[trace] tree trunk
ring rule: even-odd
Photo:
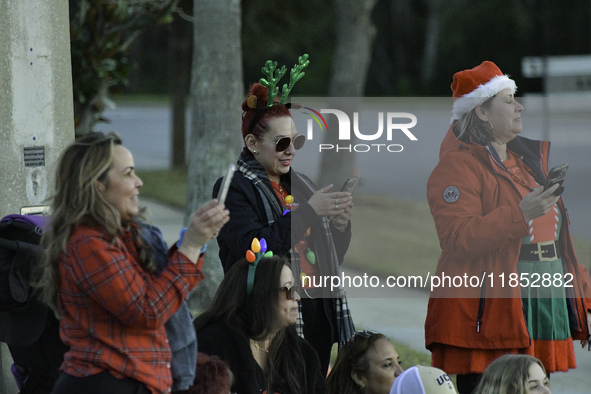
[[[169,72],[171,107],[171,129],[172,133],[171,160],[171,168],[186,168],[186,121],[187,97],[189,92],[192,45],[193,27],[190,21],[187,21],[177,14],[175,14],[171,27],[169,38]],[[181,0],[177,6],[186,14],[190,14],[190,11],[193,0]]]
[[[441,21],[441,0],[428,0],[429,10],[429,15],[427,21],[427,25],[424,50],[421,73],[421,83],[424,88],[428,88],[433,78],[436,65],[438,50],[439,36]]]
[[[102,80],[99,84],[98,90],[94,96],[90,99],[90,103],[87,105],[76,105],[76,101],[74,104],[74,110],[77,115],[75,122],[75,133],[76,137],[84,136],[90,132],[94,131],[94,128],[102,116],[105,107],[111,107],[108,109],[113,109],[112,105],[104,105],[111,103],[110,99],[108,97],[109,82]]]
[[[229,163],[235,163],[241,148],[241,104],[243,100],[243,85],[241,47],[241,9],[239,0],[199,0],[194,3],[194,40],[191,87],[191,108],[192,114],[188,163],[188,176],[186,218],[198,207],[211,199],[212,190],[216,179],[223,175]],[[190,302],[192,310],[202,310],[209,305],[223,274],[219,259],[217,241],[209,242],[204,267],[205,278],[191,295]]]
[[[409,68],[414,67],[416,62],[409,53],[407,48],[415,30],[415,16],[412,10],[411,0],[392,0],[391,5],[392,25],[395,26],[394,31],[394,35],[393,52],[392,56],[393,60],[394,75],[401,76],[408,74]]]
[[[331,79],[329,89],[330,98],[350,97],[344,102],[343,100],[333,101],[330,107],[346,112],[351,120],[353,119],[352,112],[356,110],[355,105],[355,99],[364,95],[367,72],[371,58],[372,46],[376,31],[371,21],[371,13],[377,0],[340,0],[335,2],[337,22],[337,38]],[[344,180],[355,172],[354,152],[330,150],[322,153],[320,176],[318,186],[322,187],[332,183],[335,187],[334,191]],[[335,129],[335,132],[326,133],[324,144],[339,145],[338,134]],[[333,131],[337,126],[332,116],[329,116],[329,130]],[[346,144],[355,144],[355,138]]]

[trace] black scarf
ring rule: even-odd
[[[275,220],[283,215],[283,209],[274,191],[268,176],[262,165],[251,155],[243,152],[237,162],[238,170],[255,185],[265,208],[268,225],[272,224]],[[352,336],[355,330],[348,306],[345,290],[341,287],[330,294],[327,301],[332,301],[332,307],[334,314],[331,324],[336,324],[337,340],[340,346],[344,345]],[[340,267],[328,217],[321,217],[322,223],[321,243],[315,245],[319,255],[324,257],[321,263],[324,269],[322,271],[323,275],[341,275]],[[291,170],[291,175],[295,178],[293,184],[301,185],[304,190],[298,191],[305,195],[312,195],[317,189],[309,179]],[[300,272],[299,255],[293,246],[290,251],[291,266],[294,276],[299,278]],[[300,314],[296,326],[297,334],[303,337],[303,322]],[[324,249],[323,252],[317,249]]]

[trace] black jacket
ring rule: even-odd
[[[197,332],[199,344],[199,351],[210,355],[214,355],[227,362],[234,376],[234,382],[231,391],[240,394],[260,394],[265,388],[265,378],[264,373],[254,358],[246,335],[237,327],[231,327],[224,323],[219,322],[207,325]],[[305,362],[296,372],[302,377],[300,384],[304,385],[302,393],[288,393],[291,394],[313,394],[325,392],[325,381],[320,371],[320,365],[318,356],[312,347],[302,338],[295,336]],[[277,392],[287,393],[280,387],[273,387]]]
[[[318,244],[321,237],[314,234],[321,234],[321,219],[307,202],[312,195],[307,188],[297,177],[293,177],[295,181],[292,188],[291,169],[288,174],[282,176],[281,181],[286,188],[294,197],[299,206],[296,210],[276,219],[272,225],[268,226],[265,210],[261,197],[252,182],[244,177],[242,173],[237,171],[234,176],[225,203],[226,207],[230,212],[230,220],[222,229],[217,239],[220,249],[219,255],[225,272],[230,268],[232,264],[244,257],[251,244],[253,238],[265,238],[269,249],[276,254],[288,255],[290,248],[294,245],[304,236],[306,229],[310,226],[321,273],[322,273],[322,250],[324,246]],[[333,238],[340,264],[343,262],[344,255],[348,248],[351,236],[350,224],[344,232],[340,232],[336,229],[332,231]],[[213,196],[216,197],[223,178],[219,178],[214,187]]]

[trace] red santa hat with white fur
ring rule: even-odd
[[[511,89],[514,94],[517,89],[515,82],[506,75],[491,61],[485,61],[474,68],[461,71],[454,74],[451,87],[453,94],[452,96],[454,101],[453,105],[451,122],[457,120],[477,106],[482,104],[487,100],[501,91],[505,89]]]

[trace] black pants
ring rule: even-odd
[[[324,308],[324,300],[320,298],[310,299],[304,298],[301,300],[302,306],[302,316],[304,323],[304,337],[316,351],[320,360],[321,371],[326,377],[330,360],[333,343],[332,328]]]
[[[55,317],[53,313],[49,311],[45,324],[45,328],[38,340],[29,346],[17,347],[19,346],[8,345],[14,362],[23,372],[24,381],[21,382],[22,387],[20,394],[50,394],[60,373],[59,369],[64,357],[64,353],[69,349],[61,341],[59,334],[59,322]]]
[[[474,390],[478,384],[482,375],[483,374],[471,373],[472,374],[456,375],[456,381],[457,389],[459,394],[471,394]]]
[[[151,391],[142,383],[136,380],[130,378],[120,379],[114,377],[108,371],[104,371],[98,374],[80,378],[69,375],[62,372],[59,377],[51,394],[69,394],[73,393],[94,394],[151,394]]]

